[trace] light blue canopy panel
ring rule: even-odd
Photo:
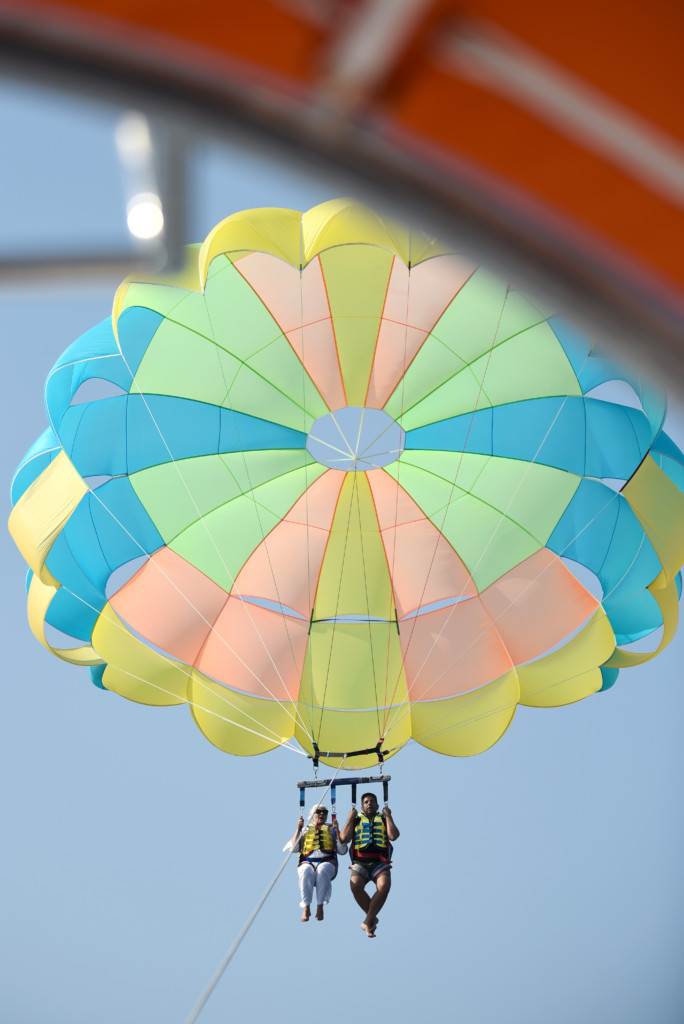
[[[639,638],[632,633],[637,616],[641,626],[640,635],[644,635],[659,627],[662,621],[658,607],[646,588],[661,571],[660,562],[638,519],[623,496],[599,481],[585,479],[581,482],[548,541],[547,546],[558,554],[584,565],[598,577],[603,591],[603,604],[620,643],[628,643]]]
[[[584,335],[559,316],[550,317],[549,323],[562,347],[576,375],[583,394],[587,394],[601,385],[610,381],[623,381],[630,385],[643,408],[651,427],[653,438],[657,435],[662,428],[667,408],[666,395],[662,389],[634,370],[616,362],[606,356],[605,352],[597,351]]]
[[[161,395],[126,394],[70,407],[65,411],[59,427],[59,438],[65,451],[83,477],[131,474],[153,466],[193,457],[256,450],[305,448],[307,434],[255,417],[194,400]]]
[[[143,555],[149,555],[164,545],[163,540],[126,477],[109,480],[84,496],[53,545],[46,563],[49,570],[63,584],[49,607],[47,621],[62,632],[89,641],[97,614],[106,602],[106,585],[110,575],[122,566]]]
[[[644,413],[639,410],[609,402],[576,396],[542,398],[506,404],[461,415],[408,431],[404,448],[470,452],[512,458],[546,465],[579,475],[602,478],[629,479],[647,452],[653,440],[651,427]]]

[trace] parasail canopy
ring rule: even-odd
[[[174,279],[126,280],[116,294],[112,316],[80,337],[55,364],[45,385],[49,426],[20,463],[13,484],[10,530],[29,565],[28,622],[39,641],[64,660],[89,668],[98,686],[150,705],[188,704],[204,735],[228,753],[252,755],[295,741],[306,751],[398,750],[411,738],[441,753],[467,756],[489,748],[509,726],[518,704],[557,707],[611,687],[620,669],[646,661],[670,641],[676,627],[684,542],[684,456],[663,430],[665,399],[651,384],[594,348],[567,323],[469,259],[343,199],[301,213],[279,209],[251,210],[228,217],[189,253],[186,272]],[[344,767],[368,767],[375,756],[348,757]],[[628,646],[653,634],[651,650],[636,652]]]

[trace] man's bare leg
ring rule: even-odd
[[[364,923],[369,936],[374,938],[378,915],[386,900],[391,887],[391,877],[388,869],[379,874],[376,880],[376,891],[370,899]]]
[[[356,873],[352,873],[350,881],[351,891],[357,903],[367,916],[370,906],[371,900],[365,890],[365,885],[369,883]],[[362,927],[367,930],[365,919]]]
[[[316,920],[320,921],[324,920],[324,904],[318,904],[316,911]]]
[[[300,920],[305,923],[309,921],[310,917],[310,906],[305,906],[302,910],[302,912]]]

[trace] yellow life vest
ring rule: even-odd
[[[352,859],[366,859],[389,860],[390,852],[390,845],[384,818],[379,813],[370,818],[362,813],[357,816],[354,832],[351,853]]]
[[[322,824],[318,830],[315,826],[309,826],[304,834],[301,845],[300,854],[300,859],[305,859],[315,851],[319,851],[331,857],[336,857],[336,847],[334,838],[331,827],[327,824]]]

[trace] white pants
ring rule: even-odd
[[[317,905],[328,903],[331,895],[332,881],[336,873],[336,865],[329,861],[318,864],[315,868],[312,863],[305,862],[298,866],[298,875],[301,901],[299,905],[303,908],[311,905],[313,894],[315,889]]]

